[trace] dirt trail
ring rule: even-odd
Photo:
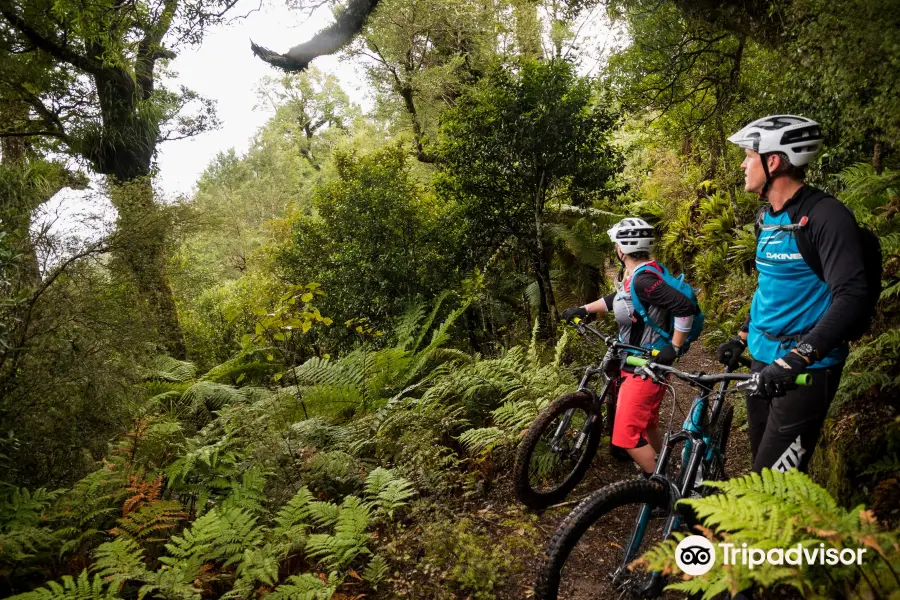
[[[538,514],[532,541],[536,549],[533,554],[521,556],[525,565],[522,580],[509,582],[496,597],[511,600],[532,597],[532,588],[544,548],[561,522],[581,500],[605,485],[636,476],[639,469],[632,463],[620,462],[611,457],[607,448],[602,443],[590,470],[579,487],[574,490],[565,503]],[[577,573],[576,591],[566,596],[567,600],[588,600],[605,597],[592,583],[603,560],[602,545],[609,545],[608,537],[593,548],[587,542],[587,551],[573,552],[570,569]],[[746,432],[739,429],[737,417],[729,438],[726,467],[729,477],[746,473],[751,467],[749,444]],[[678,405],[673,415],[672,393],[667,394],[660,411],[660,426],[666,428],[671,414],[673,431],[679,429],[696,394],[693,388],[682,382],[675,380],[674,385]],[[695,343],[689,354],[679,361],[678,367],[686,371],[722,372],[713,352]],[[526,515],[528,510],[516,502],[511,489],[495,490],[489,512],[500,515]],[[633,515],[619,524],[629,531],[633,523]],[[730,403],[741,402],[740,395],[730,395]],[[683,598],[683,595],[668,593],[665,598]],[[627,533],[623,533],[622,542],[627,538]],[[498,530],[499,535],[506,533]]]

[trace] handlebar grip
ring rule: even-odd
[[[642,367],[647,365],[648,360],[635,356],[628,356],[625,361],[627,365],[637,367]]]
[[[811,386],[813,382],[812,375],[808,373],[804,373],[796,377],[795,382],[798,386]]]

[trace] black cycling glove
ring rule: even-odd
[[[561,319],[568,321],[574,320],[572,319],[577,318],[584,320],[588,317],[589,313],[583,306],[578,307],[574,307],[565,309],[561,314]]]
[[[740,357],[747,346],[746,342],[742,340],[739,336],[735,336],[717,347],[716,355],[719,362],[733,370],[738,368]]]
[[[651,358],[652,361],[659,364],[669,366],[673,364],[680,354],[680,351],[671,344],[669,344],[659,351],[659,354]]]
[[[806,372],[808,365],[805,359],[796,353],[788,352],[785,356],[766,366],[759,374],[759,394],[772,398],[785,395],[789,391],[797,388],[795,381],[796,377]]]

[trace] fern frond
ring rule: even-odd
[[[352,360],[333,361],[328,359],[313,357],[301,365],[293,369],[292,372],[298,384],[317,385],[327,384],[332,385],[351,386],[359,388],[364,384],[365,377],[363,371],[351,366]]]
[[[318,527],[325,528],[334,525],[338,520],[341,511],[340,506],[330,502],[320,501],[313,501],[309,503],[309,515],[312,520]]]
[[[153,361],[148,371],[144,377],[149,380],[155,380],[173,383],[182,383],[195,379],[197,372],[196,366],[192,362],[183,361],[167,356],[158,356]]]
[[[420,303],[413,303],[408,306],[398,320],[394,327],[394,336],[396,340],[396,346],[401,349],[406,350],[412,345],[415,339],[415,333],[421,320],[425,315],[425,306]]]
[[[67,575],[62,577],[62,583],[51,582],[44,588],[40,588],[27,593],[10,597],[11,600],[119,600],[119,596],[115,592],[106,589],[100,575],[95,575],[91,580],[87,570],[83,570],[77,579]]]
[[[411,347],[407,349],[414,353],[418,351],[428,332],[431,328],[443,303],[450,294],[450,290],[444,290],[435,300],[431,311],[426,319],[421,325],[419,329],[419,333]]]
[[[143,550],[135,540],[119,537],[113,540],[100,545],[94,551],[94,563],[91,570],[110,584],[110,589],[119,591],[127,580],[142,580],[146,575]]]
[[[335,593],[341,581],[337,573],[332,573],[326,582],[311,574],[293,575],[266,597],[269,600],[330,600]]]
[[[262,541],[262,530],[256,523],[257,518],[249,512],[240,508],[230,508],[220,512],[218,508],[214,508],[192,523],[191,528],[183,532],[183,536],[174,536],[165,545],[168,555],[160,558],[161,563],[172,566],[186,559],[197,559],[202,562],[219,561],[227,565],[239,560],[245,549],[260,545]]]
[[[484,427],[486,428],[471,429],[464,432],[457,437],[460,442],[468,451],[474,453],[484,453],[489,451],[504,440],[504,431],[496,427]]]
[[[387,575],[390,568],[386,560],[380,554],[374,554],[370,559],[365,568],[362,574],[362,579],[374,589],[377,590],[379,584]]]
[[[188,518],[181,504],[176,501],[155,501],[143,504],[120,519],[116,527],[109,532],[114,535],[118,535],[131,540],[148,543],[166,541],[180,522]]]
[[[408,505],[408,500],[415,496],[416,492],[411,482],[402,477],[397,476],[387,469],[377,468],[368,475],[365,482],[365,494],[378,514],[386,514],[389,519],[393,519],[396,510]]]
[[[315,534],[310,536],[307,542],[306,551],[309,556],[316,558],[332,569],[344,569],[360,554],[371,554],[366,545],[369,537],[366,531],[370,517],[370,510],[358,497],[348,496],[339,508],[338,516],[334,525],[334,534]]]

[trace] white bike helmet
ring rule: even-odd
[[[627,218],[622,220],[608,230],[608,234],[612,242],[619,244],[624,254],[628,255],[638,252],[649,252],[652,248],[654,244],[654,230],[652,226],[644,220],[639,218]]]
[[[728,138],[729,141],[743,148],[749,149],[763,155],[773,152],[782,152],[793,166],[800,167],[807,165],[814,160],[822,148],[823,140],[818,123],[805,117],[793,115],[771,115],[752,122]]]

